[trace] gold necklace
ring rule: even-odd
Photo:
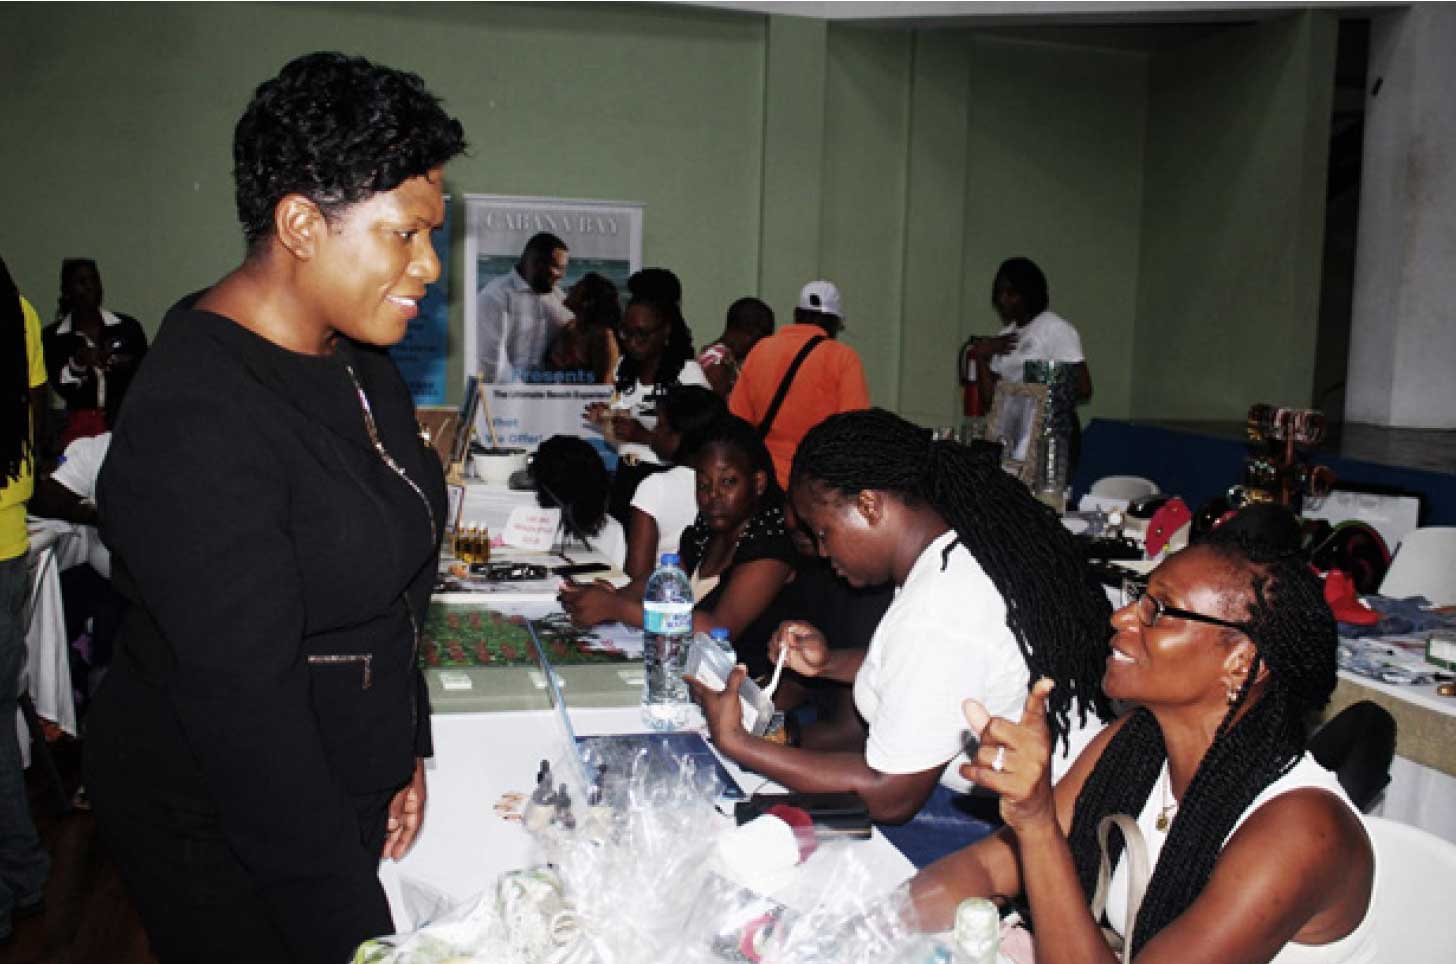
[[[1171,775],[1170,768],[1164,770],[1164,782],[1162,786],[1162,805],[1155,822],[1156,829],[1160,832],[1167,832],[1179,805],[1177,799],[1170,802],[1171,790]]]

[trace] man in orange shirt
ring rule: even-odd
[[[801,439],[812,428],[833,413],[869,408],[869,396],[861,361],[854,350],[834,339],[843,328],[841,298],[836,285],[820,279],[803,286],[794,315],[794,323],[757,343],[745,361],[728,405],[731,412],[763,430],[766,424],[765,443],[773,459],[779,484],[786,487],[794,454]],[[789,386],[777,407],[774,402],[786,380]]]

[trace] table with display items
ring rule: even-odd
[[[560,610],[542,601],[537,593],[500,593],[486,601],[435,603],[429,616],[424,649],[431,703],[435,755],[426,765],[428,800],[424,825],[414,847],[402,861],[382,864],[381,875],[400,929],[419,919],[418,893],[434,893],[452,903],[467,900],[487,890],[502,873],[539,863],[544,858],[527,829],[496,806],[509,794],[529,795],[543,759],[559,766],[577,737],[647,732],[639,713],[643,674],[639,648],[618,653],[583,645],[563,629]],[[887,890],[911,876],[914,866],[876,830],[870,839],[854,846]],[[722,759],[723,767],[745,793],[783,788]],[[724,826],[731,826],[730,808],[724,808]]]

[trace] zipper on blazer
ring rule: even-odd
[[[344,665],[356,663],[362,664],[363,676],[361,689],[368,690],[372,684],[372,664],[373,654],[327,654],[323,655],[310,655],[305,658],[310,665]]]
[[[354,386],[361,408],[367,433],[376,452],[387,467],[397,474],[418,497],[424,506],[429,521],[431,545],[435,545],[438,535],[437,525],[433,511],[428,499],[418,485],[389,453],[382,443],[372,411],[372,407],[360,383],[351,366],[345,363],[344,368]]]

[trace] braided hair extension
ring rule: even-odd
[[[685,363],[695,357],[692,339],[680,307],[675,302],[649,294],[634,293],[627,306],[628,310],[637,305],[646,305],[661,322],[668,325],[669,335],[658,364],[653,390],[654,394],[660,394],[677,382]],[[615,387],[618,392],[631,392],[638,379],[640,367],[633,355],[624,352],[619,363]]]
[[[1074,541],[1051,510],[1034,499],[1025,487],[991,460],[952,440],[932,441],[931,433],[881,408],[833,415],[806,434],[795,455],[790,487],[810,479],[849,497],[865,489],[893,493],[908,505],[929,504],[955,531],[959,540],[987,574],[1006,604],[1008,625],[1029,667],[1031,682],[1045,676],[1057,681],[1048,701],[1048,722],[1055,742],[1069,739],[1071,709],[1076,705],[1079,722],[1085,723],[1089,712],[1105,720],[1112,715],[1100,685],[1108,650],[1110,606]]]
[[[1131,934],[1133,954],[1189,907],[1205,887],[1227,835],[1256,796],[1297,762],[1306,748],[1306,716],[1326,704],[1336,682],[1336,629],[1319,581],[1298,557],[1238,534],[1218,532],[1186,551],[1206,551],[1250,579],[1244,631],[1257,650],[1243,685],[1221,723],[1181,802]],[[1077,799],[1069,842],[1084,892],[1090,896],[1095,886],[1099,855],[1096,825],[1108,813],[1140,813],[1166,758],[1162,733],[1150,710],[1138,709],[1106,748]],[[1261,665],[1269,669],[1265,691],[1240,719]],[[1116,861],[1122,841],[1109,841],[1110,856]]]
[[[30,464],[34,454],[31,426],[29,368],[24,315],[18,290],[4,261],[0,257],[0,488],[19,477],[23,469]]]

